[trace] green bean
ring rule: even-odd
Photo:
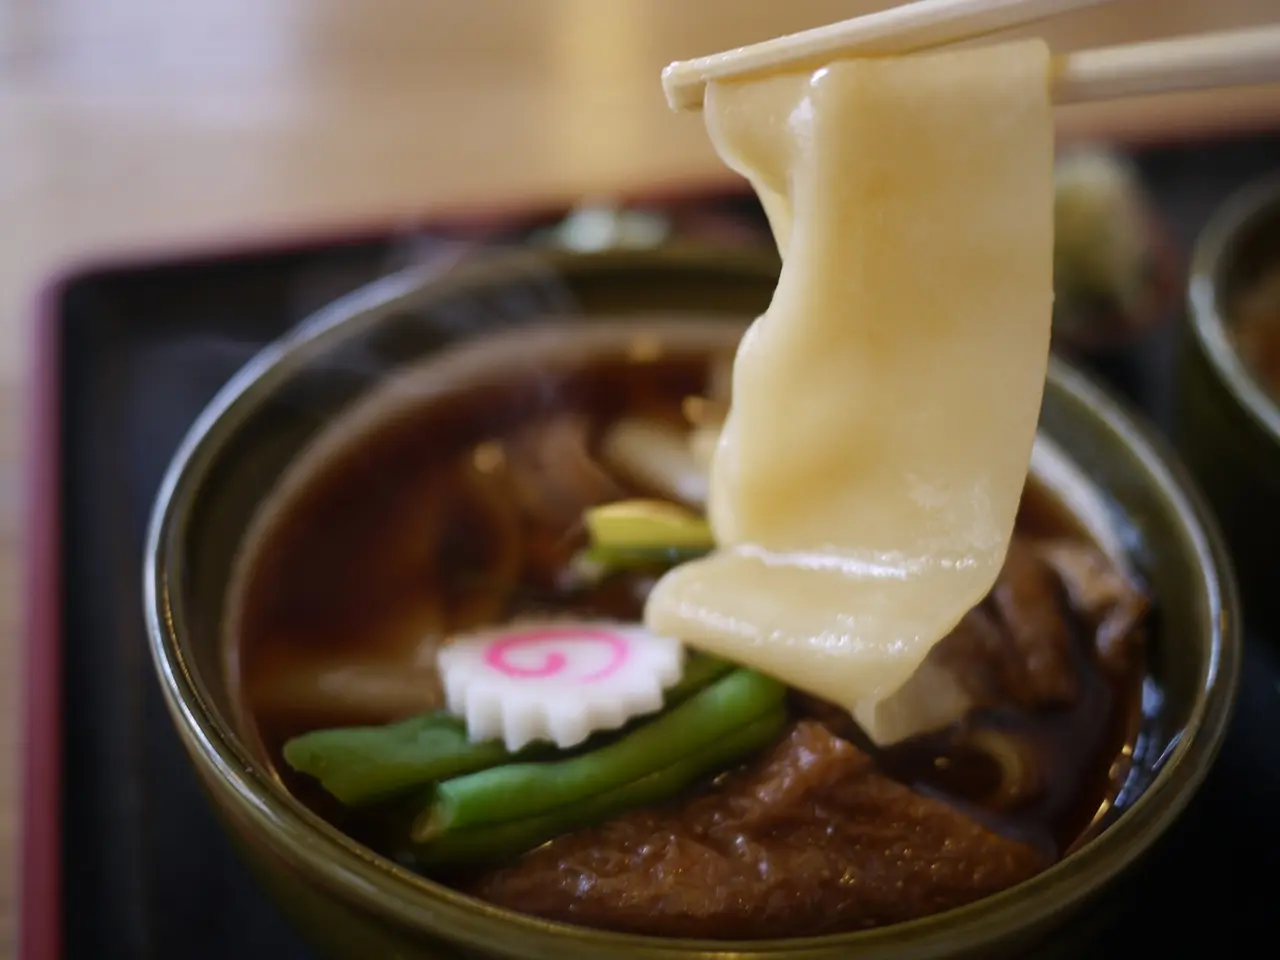
[[[781,682],[746,669],[737,669],[671,710],[604,747],[564,760],[546,763],[517,763],[491,768],[439,783],[432,803],[415,824],[413,840],[423,842],[453,830],[480,824],[495,824],[545,814],[634,782],[731,735],[783,702],[787,691]]]
[[[777,703],[747,725],[641,777],[607,791],[558,808],[546,814],[454,830],[412,847],[412,851],[424,867],[501,862],[515,857],[573,830],[607,821],[629,811],[660,803],[682,793],[706,776],[729,767],[776,741],[786,723],[787,711]]]
[[[338,728],[311,732],[287,741],[282,752],[291,769],[318,779],[325,790],[347,806],[362,806],[387,800],[416,787],[520,760],[565,756],[549,744],[535,744],[513,756],[499,741],[470,742],[462,720],[442,711],[381,726]],[[666,708],[680,704],[733,668],[728,662],[696,653],[687,658],[681,679],[663,695]],[[618,735],[614,732],[590,740],[582,749],[600,746],[602,740]]]
[[[311,732],[287,741],[282,752],[291,769],[315,777],[327,791],[347,806],[360,806],[385,800],[409,789],[506,763],[514,759],[499,741],[469,742],[463,721],[446,713],[437,712],[382,726],[339,728]],[[541,753],[529,752],[528,758],[546,753],[545,748]]]
[[[674,685],[664,691],[664,709],[670,709],[682,703],[735,668],[733,663],[709,655],[691,651],[686,656],[681,677]]]

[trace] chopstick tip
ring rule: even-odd
[[[706,86],[705,81],[692,70],[688,61],[674,61],[666,66],[661,72],[661,80],[664,92],[669,108],[676,112],[693,111],[702,110]]]

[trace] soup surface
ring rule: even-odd
[[[1017,883],[1050,865],[1083,835],[1126,777],[1125,753],[1136,729],[1144,596],[1055,500],[1032,480],[1020,504],[1012,543],[993,589],[929,655],[925,706],[946,700],[942,726],[881,747],[867,740],[842,707],[792,690],[785,724],[768,746],[662,802],[581,824],[516,856],[489,862],[426,865],[407,841],[402,809],[413,797],[353,809],[281,760],[287,740],[311,730],[399,721],[443,706],[435,654],[449,638],[486,624],[561,618],[639,623],[647,595],[670,561],[602,573],[581,561],[589,540],[582,516],[593,506],[639,497],[698,503],[697,473],[664,472],[652,446],[627,451],[619,438],[667,430],[696,440],[697,424],[726,402],[726,366],[738,341],[736,331],[685,323],[664,328],[619,327],[546,334],[534,349],[471,348],[471,362],[423,368],[391,410],[335,427],[326,450],[304,457],[263,512],[239,560],[226,652],[243,728],[293,793],[351,836],[468,893],[520,912],[611,930],[730,939],[808,935],[895,923],[958,906]]]
[[[1259,383],[1276,402],[1280,404],[1280,266],[1274,266],[1243,290],[1234,302],[1231,329],[1240,356]]]

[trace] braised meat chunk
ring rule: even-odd
[[[1120,569],[1093,545],[1078,539],[1049,539],[1039,544],[1038,554],[1057,572],[1074,611],[1093,632],[1099,662],[1113,674],[1122,674],[1128,667],[1131,653],[1137,645],[1137,630],[1151,607],[1149,597]]]
[[[938,643],[904,686],[880,705],[876,721],[880,744],[890,744],[948,727],[974,711],[1011,707],[1023,710],[1063,707],[1076,701],[1080,687],[1071,612],[1066,607],[1062,586],[1052,567],[1038,554],[1030,540],[1015,535],[994,588],[982,603],[968,612],[951,633]]]
[[[966,710],[1014,705],[1023,709],[1060,706],[1073,702],[1078,694],[1079,679],[1072,655],[1072,633],[1058,578],[1027,540],[1014,537],[996,586],[984,603],[970,611],[952,633],[937,645],[930,658],[963,691]]]
[[[560,838],[471,882],[469,891],[493,903],[549,919],[614,930],[669,936],[727,939],[803,936],[896,923],[960,906],[1024,880],[1047,866],[1040,852],[991,832],[940,801],[920,795],[877,772],[868,756],[814,721],[801,721],[770,753],[705,793],[660,810],[643,810]]]
[[[1098,660],[1112,675],[1121,676],[1129,668],[1128,652],[1136,646],[1136,631],[1147,611],[1148,601],[1140,589],[1096,548],[1078,540],[1039,540],[1015,535],[997,582],[988,597],[965,615],[955,629],[937,645],[905,685],[881,705],[878,721],[884,743],[892,743],[945,728],[974,711],[1013,708],[1024,711],[1052,710],[1076,704],[1081,694],[1081,661]]]
[[[1065,705],[1078,696],[1079,680],[1073,663],[1071,627],[1062,603],[1061,586],[1053,571],[1034,551],[1028,541],[1016,538],[1010,544],[1001,575],[991,593],[989,601],[1003,627],[1008,643],[1003,665],[1006,676],[1003,691],[1006,697],[1024,708]]]

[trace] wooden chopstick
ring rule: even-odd
[[[701,110],[706,83],[719,80],[742,79],[755,74],[820,67],[833,60],[853,56],[877,56],[900,55],[967,40],[1105,2],[1110,0],[919,0],[896,7],[728,51],[668,65],[662,73],[663,87],[672,110]]]
[[[1063,104],[1107,100],[1207,88],[1253,85],[1280,81],[1280,24],[1166,40],[1076,52],[1057,58],[1052,90],[1054,102]]]

